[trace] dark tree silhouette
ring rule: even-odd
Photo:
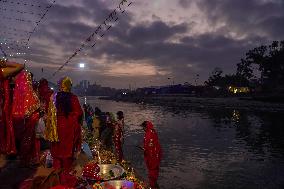
[[[210,75],[208,79],[208,81],[203,82],[206,84],[204,85],[211,86],[220,86],[220,84],[223,72],[221,68],[218,67],[214,68],[214,69]]]
[[[233,74],[231,75],[227,74],[224,76],[222,76],[223,72],[221,69],[221,68],[216,67],[210,75],[208,79],[208,81],[205,81],[205,85],[208,86],[218,86],[223,88],[227,88],[229,86],[235,86],[239,87],[248,86],[249,84],[249,80],[241,74]]]
[[[264,88],[271,90],[284,87],[284,41],[274,41],[271,45],[258,47],[251,50],[247,53],[245,58],[240,60],[242,61],[237,64],[237,75],[240,75],[249,80],[254,76],[253,74],[252,65],[256,65],[261,74],[260,78],[260,82]]]

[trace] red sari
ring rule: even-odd
[[[37,111],[33,113],[32,114],[32,115],[25,119],[23,136],[21,137],[20,156],[22,161],[27,165],[33,161],[35,161],[35,162],[39,160],[39,154],[36,142],[35,127],[38,122],[39,118],[39,112]]]
[[[38,89],[38,93],[41,105],[41,111],[44,111],[44,115],[42,119],[43,119],[44,123],[45,125],[46,123],[46,118],[48,111],[49,104],[50,100],[51,95],[52,97],[53,91],[49,88],[48,83],[49,82],[45,79],[41,79],[39,82]],[[42,137],[36,137],[36,150],[38,154],[37,156],[39,157],[40,149],[41,149],[40,142],[40,138]]]
[[[121,162],[123,159],[122,141],[123,139],[123,125],[121,121],[117,121],[117,122],[114,127],[114,134],[113,139],[115,150],[115,154],[118,161]]]
[[[82,118],[83,114],[79,101],[77,97],[71,93],[68,94],[71,95],[70,101],[71,105],[71,112],[66,116],[63,110],[59,107],[56,112],[57,116],[57,130],[59,142],[51,142],[51,151],[53,158],[53,167],[56,169],[63,168],[68,171],[72,166],[73,161],[75,152],[80,151],[82,139],[81,138],[81,126],[80,119]],[[59,100],[55,97],[54,99]],[[56,96],[59,94],[57,92]]]
[[[2,69],[0,69],[0,153],[7,154],[12,154],[16,153],[14,130],[12,122],[11,111],[11,92],[8,79],[4,79],[2,71]]]
[[[48,107],[51,95],[53,94],[53,91],[49,88],[48,83],[49,82],[45,79],[41,79],[39,83],[38,91],[39,93],[40,101],[44,103],[44,108],[46,113],[48,111]]]
[[[153,125],[151,122],[147,121],[146,132],[145,131],[144,142],[144,158],[149,174],[148,172],[148,176],[150,184],[151,187],[154,188],[157,186],[157,182],[159,173],[159,169],[162,155],[162,152],[157,133],[156,132],[154,129]]]
[[[35,127],[39,119],[39,114],[38,110],[40,106],[40,103],[38,97],[33,89],[31,75],[28,71],[22,71],[15,77],[15,85],[13,99],[12,110],[12,114],[14,122],[16,139],[19,144],[19,154],[23,164],[27,165],[33,161],[36,157],[35,129]]]

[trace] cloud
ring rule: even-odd
[[[262,44],[267,44],[274,40],[284,39],[284,2],[277,0],[240,0],[236,1],[220,0],[200,0],[196,1],[188,0],[171,1],[165,0],[156,0],[155,2],[137,1],[123,14],[119,14],[119,19],[103,38],[99,37],[98,44],[91,49],[92,42],[68,64],[53,80],[58,79],[60,75],[68,74],[76,80],[85,79],[96,80],[108,85],[117,87],[124,86],[126,81],[137,82],[140,86],[149,85],[149,79],[156,84],[168,84],[168,77],[175,78],[175,82],[194,82],[194,77],[199,73],[201,82],[207,79],[210,72],[216,67],[221,67],[225,73],[231,73],[235,71],[235,65],[245,54],[248,50]],[[94,0],[85,0],[81,1],[69,0],[62,0],[55,4],[32,36],[30,43],[31,49],[28,58],[31,62],[29,66],[38,77],[42,77],[41,67],[45,68],[45,75],[49,76],[73,54],[90,34],[101,24],[113,9],[118,5],[118,1]],[[84,61],[88,67],[85,71],[78,69],[77,63]],[[33,29],[31,25],[19,25],[12,23],[17,29]],[[42,10],[36,10],[39,14]],[[8,22],[3,24],[12,25]]]
[[[181,6],[181,7],[186,8],[187,8],[191,5],[192,1],[193,0],[180,0],[178,1]]]
[[[134,77],[141,76],[154,76],[160,74],[165,75],[166,73],[167,72],[158,71],[156,67],[148,63],[144,63],[134,64],[130,62],[126,63],[119,62],[119,63],[109,65],[109,67],[106,73],[105,73],[106,75],[115,76],[127,76],[131,77],[136,76]]]
[[[127,37],[127,42],[131,42],[136,44],[142,42],[153,43],[159,41],[157,42],[162,42],[174,35],[180,33],[184,33],[188,30],[186,24],[180,24],[171,26],[161,21],[155,21],[148,26],[140,25],[132,27],[128,32]]]
[[[207,19],[211,26],[216,26],[219,22],[224,23],[225,32],[234,32],[239,35],[249,37],[253,35],[257,36],[257,35],[271,38],[272,39],[283,39],[284,35],[282,31],[283,31],[284,15],[284,5],[283,1],[273,0],[268,1],[250,0],[249,1],[243,0],[234,1],[218,0],[200,0],[197,4],[201,11],[206,15]],[[274,35],[276,32],[278,35]]]

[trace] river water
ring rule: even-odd
[[[182,110],[178,110],[173,107],[166,107],[120,102],[100,100],[93,97],[88,97],[87,102],[91,104],[93,107],[97,106],[103,111],[118,112],[116,111],[121,110],[125,113],[126,135],[124,146],[124,151],[126,159],[130,160],[133,166],[141,177],[147,179],[147,172],[143,160],[143,153],[135,146],[143,143],[143,132],[139,126],[144,120],[151,120],[157,130],[164,154],[160,169],[159,184],[162,189],[171,189],[240,188],[257,189],[262,188],[271,189],[284,188],[284,113],[270,112],[255,112],[233,109],[203,109],[185,108]]]

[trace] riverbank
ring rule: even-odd
[[[81,152],[73,163],[72,173],[65,178],[65,179],[69,179],[68,182],[73,182],[69,185],[76,185],[76,188],[87,189],[91,187],[95,189],[113,188],[115,183],[117,186],[119,182],[126,183],[135,186],[135,189],[145,189],[149,188],[148,184],[141,178],[131,165],[131,162],[124,160],[121,162],[117,162],[114,153],[104,148],[101,143],[95,140],[92,135],[87,136],[83,135],[86,142],[92,145],[91,150],[96,146],[98,151],[94,152],[93,157],[89,157],[83,150]],[[47,188],[47,186],[67,185],[67,181],[63,179],[63,176],[58,177],[61,172],[60,170],[56,170],[52,168],[47,168],[45,165],[45,156],[44,158],[45,151],[41,151],[41,163],[33,166],[25,166],[21,165],[19,157],[10,158],[5,155],[0,155],[0,189],[10,189],[19,188],[23,189],[32,188]],[[84,169],[88,170],[87,166],[92,164],[102,166],[100,176],[105,175],[105,177],[100,177],[102,180],[85,180],[82,175]],[[119,174],[113,175],[111,180],[106,173],[110,165],[115,166],[114,170],[115,170],[120,168],[123,174]],[[108,181],[116,179],[114,184]]]
[[[141,104],[149,104],[165,106],[169,106],[179,108],[212,108],[237,109],[257,111],[268,111],[277,112],[279,111],[284,112],[284,103],[275,103],[269,102],[257,101],[252,98],[247,97],[245,98],[236,97],[218,98],[191,97],[185,96],[144,96],[142,97],[123,97],[119,98],[115,97],[100,97],[100,99],[106,100],[110,100],[126,102],[131,102]]]

